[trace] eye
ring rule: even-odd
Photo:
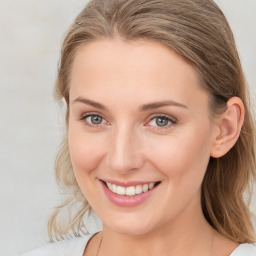
[[[176,124],[176,120],[175,119],[168,116],[162,115],[158,116],[156,116],[152,118],[151,119],[147,124],[148,125],[150,125],[156,127],[163,128],[167,128],[171,126]]]
[[[93,127],[98,126],[109,123],[101,116],[97,114],[87,114],[85,115],[80,119],[85,122],[86,125],[91,126]]]
[[[93,115],[86,117],[86,121],[92,124],[98,125],[102,123],[103,119],[101,116]]]

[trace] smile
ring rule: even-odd
[[[153,183],[146,184],[133,186],[126,187],[115,185],[117,184],[112,184],[108,182],[106,182],[107,187],[114,193],[118,195],[122,195],[131,196],[138,195],[144,193],[153,188],[157,185],[157,182]]]
[[[102,185],[103,190],[108,199],[113,203],[118,206],[125,207],[132,207],[137,206],[141,204],[154,194],[158,187],[161,182],[162,181],[143,183],[145,182],[138,183],[140,182],[133,182],[125,183],[116,181],[116,182],[100,180]]]

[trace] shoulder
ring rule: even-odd
[[[85,248],[87,244],[90,239],[94,234],[89,234],[91,235],[86,235],[82,237],[73,238],[56,242],[52,243],[50,243],[46,245],[23,254],[20,256],[71,256],[69,255],[78,256],[82,256]]]
[[[256,245],[250,244],[240,244],[230,256],[256,256]]]

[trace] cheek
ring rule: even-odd
[[[205,130],[198,131],[197,129],[188,129],[182,131],[162,140],[161,143],[156,143],[149,148],[154,148],[154,152],[151,152],[149,159],[151,159],[155,166],[160,170],[167,176],[174,179],[179,179],[182,177],[186,176],[189,178],[195,177],[202,178],[206,170],[210,156],[210,145],[209,132]]]
[[[69,141],[69,147],[71,160],[73,167],[75,173],[84,173],[84,175],[88,174],[95,169],[103,156],[104,152],[105,145],[103,144],[104,140],[98,135],[94,135],[96,136],[86,134],[84,131],[70,127],[68,135]]]
[[[76,127],[71,127],[70,125],[68,134],[70,155],[74,173],[75,176],[80,189],[92,208],[94,209],[98,201],[97,194],[93,193],[95,189],[97,179],[95,170],[98,166],[101,160],[104,155],[104,147],[102,139],[98,134],[94,136],[90,134],[84,132],[82,128]]]
[[[161,146],[157,143],[153,146],[155,152],[150,154],[151,162],[165,177],[163,185],[165,186],[164,194],[161,196],[164,207],[163,212],[170,212],[173,217],[186,207],[194,202],[197,205],[194,207],[199,207],[200,201],[200,193],[202,181],[210,158],[210,144],[209,135],[207,132],[195,133],[194,130],[188,130],[178,134],[178,133],[162,141]]]

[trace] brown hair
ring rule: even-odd
[[[233,35],[226,19],[222,12],[212,0],[92,0],[78,16],[70,28],[63,43],[61,57],[55,89],[55,95],[57,99],[65,99],[67,105],[66,122],[70,116],[68,111],[69,101],[69,82],[72,63],[77,49],[90,41],[118,36],[127,41],[141,39],[155,41],[167,46],[175,51],[195,67],[201,77],[201,85],[210,95],[210,108],[212,115],[217,115],[224,110],[227,100],[234,96],[240,97],[244,103],[246,112],[244,124],[239,139],[233,148],[224,156],[218,159],[211,158],[203,181],[201,201],[203,211],[206,219],[219,233],[232,240],[239,243],[253,243],[255,238],[249,210],[249,199],[244,200],[244,192],[250,195],[252,191],[252,183],[256,176],[255,149],[255,125],[249,101],[249,95]],[[85,226],[83,219],[84,215],[90,211],[90,206],[80,191],[73,173],[68,147],[67,136],[65,136],[56,161],[56,178],[61,188],[70,194],[70,198],[56,209],[49,222],[49,234],[51,239],[62,237],[71,230],[76,236],[80,234]],[[69,217],[65,223],[59,220],[60,212],[67,208],[69,212]],[[79,207],[75,207],[77,203]]]

